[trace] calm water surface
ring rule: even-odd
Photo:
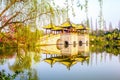
[[[10,75],[12,75],[17,71],[21,72],[15,77],[15,80],[120,80],[120,48],[118,47],[114,47],[96,46],[91,46],[83,44],[82,46],[76,46],[70,45],[66,47],[63,45],[58,45],[60,46],[55,45],[40,47],[38,47],[30,49],[25,49],[21,48],[17,49],[4,49],[0,50],[0,71],[5,70],[6,76],[9,72]]]

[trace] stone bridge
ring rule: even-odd
[[[43,36],[40,40],[40,44],[43,45],[53,45],[57,44],[57,40],[59,40],[61,35],[59,34],[53,35],[55,34],[50,34]]]
[[[69,55],[75,55],[81,52],[88,52],[89,50],[89,35],[85,34],[79,34],[72,33],[68,34],[57,34],[55,35],[51,34],[43,36],[40,40],[40,44],[42,45],[46,45],[42,47],[41,45],[41,49],[43,53],[54,54],[60,55],[60,54],[68,56]]]
[[[42,37],[40,39],[39,43],[42,45],[54,45],[59,44],[62,45],[60,44],[64,45],[66,44],[70,45],[68,44],[73,45],[80,44],[78,45],[85,44],[89,44],[89,35],[87,34],[83,34],[71,33],[67,33],[65,34],[59,34],[53,35],[55,34],[49,34]]]

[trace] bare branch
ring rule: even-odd
[[[16,2],[16,0],[14,0],[12,3],[7,6],[6,7],[0,14],[0,18],[12,5],[14,5]]]
[[[16,12],[13,16],[8,19],[7,22],[2,25],[2,27],[0,27],[0,32],[2,28],[3,29],[6,25],[7,26],[10,21],[17,16],[20,12]]]
[[[49,10],[48,12],[42,13],[36,16],[32,17],[30,17],[24,20],[23,22],[34,19],[37,17],[41,16],[45,14],[51,13]]]
[[[13,22],[9,22],[8,25],[11,24],[23,23],[23,21],[15,21]]]

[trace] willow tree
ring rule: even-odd
[[[101,31],[103,28],[104,23],[103,16],[103,11],[102,13],[103,6],[102,8],[103,4],[103,0],[98,0],[99,2],[100,9],[99,16],[99,27]]]
[[[108,31],[107,30],[106,22],[105,20],[103,26],[104,28],[104,32]]]
[[[0,16],[1,20],[0,21],[1,23],[0,28],[0,32],[4,27],[8,26],[9,22],[15,17],[20,13],[18,12],[14,13],[13,16],[11,13],[13,12],[9,12],[10,8],[15,4],[18,2],[14,0],[15,1],[11,1],[5,0],[4,1],[2,0],[1,3],[2,10],[0,12]],[[9,18],[8,16],[7,14],[6,16],[7,12],[12,15],[9,15]]]
[[[2,24],[0,26],[0,31],[6,27],[6,26],[9,27],[10,27],[10,24],[18,24],[16,23],[28,24],[35,23],[37,17],[39,17],[45,14],[51,14],[53,13],[52,8],[50,8],[48,9],[50,10],[45,10],[46,7],[38,7],[41,5],[46,5],[44,4],[38,4],[37,0],[9,0],[11,1],[7,0],[1,0],[0,5],[1,3],[0,7],[1,6],[3,2],[7,2],[9,4],[5,5],[4,6],[2,11],[0,11],[0,21]],[[48,6],[50,7],[52,5]],[[12,9],[11,11],[9,10]]]
[[[35,28],[39,25],[35,25],[37,24],[35,23],[40,23],[39,19],[38,22],[37,21],[38,18],[43,19],[43,16],[46,15],[52,15],[53,17],[54,13],[55,10],[54,9],[48,0],[40,0],[44,2],[40,2],[37,0],[0,0],[0,9],[1,7],[0,12],[0,33],[2,36],[2,37],[0,36],[0,40],[2,39],[3,44],[6,43],[5,40],[5,38],[10,45],[12,44],[10,42],[14,43],[18,45],[20,43],[21,45],[21,43],[26,45],[26,44],[30,43],[31,39],[32,36],[30,35],[34,35],[27,29],[31,29],[32,26],[32,29],[37,29]],[[22,29],[26,29],[28,31],[24,32],[25,30]],[[36,31],[36,36],[38,35],[37,32],[39,31]],[[33,40],[32,40],[33,42],[35,41]],[[25,33],[22,33],[23,32]],[[20,42],[21,41],[23,42]]]
[[[51,6],[52,4],[51,8],[53,9],[53,15],[51,15],[49,16],[49,20],[51,20],[53,24],[58,25],[63,24],[61,23],[65,22],[68,17],[68,6],[69,8],[68,4],[68,0],[65,0],[65,2],[66,8],[61,8],[61,6],[59,5],[55,5],[57,4],[53,1],[55,0],[51,0]],[[63,2],[63,4],[64,4],[64,3]]]
[[[90,21],[91,21],[90,27],[91,25],[91,33],[93,34],[94,29],[93,28],[93,24],[92,17]]]
[[[89,27],[89,23],[88,14],[88,0],[85,0],[85,6],[84,4],[85,8],[86,17],[86,21],[87,27]]]
[[[96,29],[96,34],[98,34],[98,29],[97,18],[95,23]]]
[[[48,2],[46,0],[46,2],[43,0],[41,0],[45,2],[43,3],[39,3],[38,4],[38,0],[1,0],[0,4],[0,8],[1,6],[2,8],[0,11],[0,24],[1,22],[0,27],[0,33],[2,29],[6,29],[4,28],[6,27],[10,28],[11,25],[18,24],[23,24],[25,25],[30,24],[34,24],[36,23],[36,18],[39,17],[40,17],[45,14],[45,15],[48,14],[53,14],[53,10],[54,11],[49,2],[46,6],[46,4],[43,4]],[[3,3],[6,3],[4,6]],[[40,5],[44,5],[44,7],[42,6]],[[35,25],[33,26],[37,27]]]
[[[109,26],[109,31],[111,32],[113,29],[112,23],[110,21]]]
[[[120,20],[118,23],[118,28],[120,31]]]
[[[48,25],[46,24],[52,23],[56,25],[60,25],[62,23],[66,20],[67,9],[63,8],[62,9],[59,5],[55,5],[57,4],[53,1],[55,0],[41,0],[40,4],[42,5],[39,5],[39,8],[42,8],[40,9],[41,11],[39,12],[49,11],[52,13],[48,13],[39,17],[38,19],[39,23],[41,26],[39,27],[43,26]]]

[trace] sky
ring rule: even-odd
[[[106,22],[106,26],[108,27],[110,22],[112,23],[113,27],[117,27],[118,25],[118,23],[120,19],[120,8],[119,10],[120,6],[120,0],[103,0],[103,17]],[[99,10],[100,12],[99,8],[99,4],[98,0],[88,0],[88,13],[89,19],[92,19],[93,25],[94,27],[95,25],[96,19],[99,20],[99,16],[98,18],[99,14]],[[76,4],[74,4],[74,7],[73,5],[75,12],[76,16],[74,17],[73,18],[72,13],[73,12],[69,11],[69,16],[71,21],[75,23],[82,23],[80,22],[85,21],[86,17],[85,16],[85,12],[83,9],[81,12],[80,8],[76,7]],[[55,0],[55,2],[57,5],[64,6],[64,0]],[[81,4],[84,4],[84,0],[80,0]]]

